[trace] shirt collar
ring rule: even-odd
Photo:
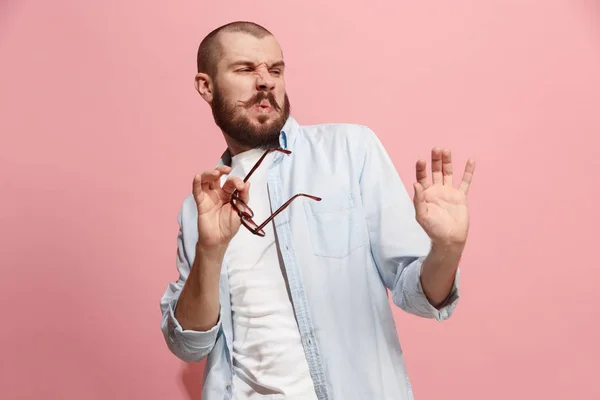
[[[294,118],[290,116],[287,120],[282,129],[279,140],[280,140],[280,146],[284,149],[289,150],[292,148],[300,126]]]

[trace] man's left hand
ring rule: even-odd
[[[415,194],[413,199],[416,212],[416,218],[430,238],[434,247],[462,251],[466,242],[469,228],[469,216],[467,202],[467,196],[475,168],[475,163],[472,159],[467,162],[461,183],[458,188],[454,187],[453,180],[453,170],[450,150],[435,148],[431,151],[432,165],[432,181],[427,180],[426,161],[418,160],[416,164],[416,176],[417,182],[414,183]]]

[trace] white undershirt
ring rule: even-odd
[[[252,234],[242,225],[226,250],[233,320],[234,400],[264,399],[264,395],[282,393],[285,399],[317,400],[287,288],[283,266],[275,239],[272,221],[264,229],[266,236],[262,237]],[[259,225],[272,213],[267,188],[267,174],[275,153],[271,152],[249,179],[251,183],[249,206],[254,212],[254,221]],[[264,153],[263,149],[253,149],[232,157],[232,176],[244,177]]]

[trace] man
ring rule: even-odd
[[[161,301],[162,327],[169,350],[186,362],[197,362],[208,356],[202,399],[413,399],[386,289],[391,290],[394,304],[417,316],[444,320],[450,316],[458,299],[458,264],[466,242],[469,222],[466,197],[475,163],[468,161],[460,188],[454,188],[450,151],[437,149],[432,150],[432,180],[428,180],[425,160],[417,161],[414,202],[410,198],[376,134],[367,127],[347,124],[300,126],[290,115],[290,104],[285,88],[283,54],[274,36],[264,28],[249,22],[234,22],[212,32],[202,41],[198,53],[197,91],[211,107],[215,122],[222,131],[228,146],[217,167],[194,177],[192,194],[184,200],[178,219],[180,225],[177,264],[179,279],[169,285]]]

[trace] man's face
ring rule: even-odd
[[[220,36],[222,56],[218,62],[216,74],[213,78],[213,94],[211,105],[213,115],[218,126],[241,146],[251,148],[277,146],[280,132],[290,114],[290,104],[285,90],[284,67],[281,49],[273,35],[259,39],[247,34],[239,33],[225,33]]]

